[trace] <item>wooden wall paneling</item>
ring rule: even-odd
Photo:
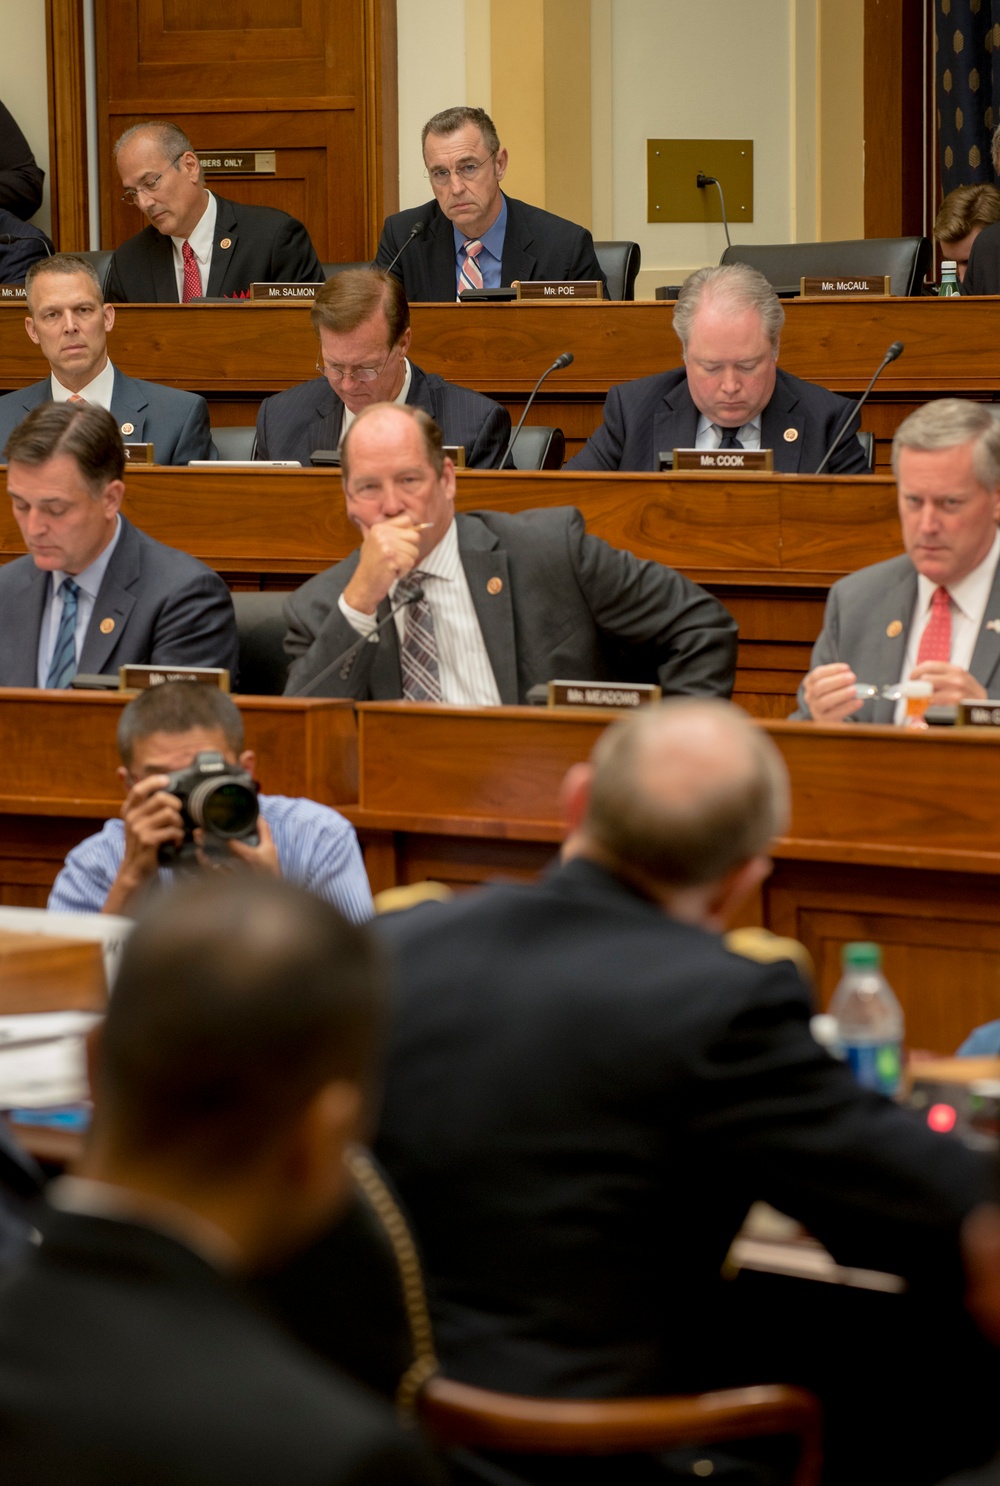
[[[49,173],[52,230],[51,235],[57,251],[76,251],[89,249],[89,206],[83,20],[83,0],[46,0],[46,35],[48,67],[49,125],[50,160]]]
[[[923,217],[924,130],[922,84],[928,68],[924,50],[922,6],[919,0],[864,0],[864,145],[865,151],[864,216],[866,237],[891,237],[925,233]]]
[[[374,258],[385,217],[399,210],[398,73],[396,0],[365,0],[365,32],[366,74],[368,89],[368,115],[373,125],[366,133],[369,184],[368,243],[366,255]]]

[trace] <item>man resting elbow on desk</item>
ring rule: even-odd
[[[988,406],[944,398],[921,407],[901,424],[894,438],[892,455],[905,555],[868,567],[837,582],[830,591],[823,629],[812,653],[812,666],[799,691],[799,709],[792,717],[827,723],[849,720],[882,723],[903,722],[907,700],[858,697],[858,684],[880,688],[911,680],[930,681],[934,706],[987,697],[1000,667],[1000,589],[996,570],[1000,553],[1000,425]]]
[[[587,533],[579,511],[566,507],[513,515],[488,511],[454,514],[455,466],[443,456],[440,430],[423,411],[381,403],[359,414],[342,443],[342,474],[348,515],[364,536],[359,551],[308,582],[288,599],[286,649],[292,662],[286,693],[382,700],[395,698],[483,706],[524,702],[531,687],[555,679],[658,681],[666,693],[729,696],[735,672],[736,623],[715,599],[673,570],[613,548]]]

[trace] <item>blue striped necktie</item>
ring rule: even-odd
[[[424,597],[408,604],[405,613],[403,641],[400,654],[404,699],[428,702],[440,702],[442,698],[433,615]],[[423,585],[425,575],[416,569],[398,581],[392,602],[397,606]]]
[[[78,609],[79,586],[72,578],[66,577],[63,582],[60,590],[62,597],[62,613],[45,688],[59,689],[67,687],[77,672],[76,648],[75,644]]]

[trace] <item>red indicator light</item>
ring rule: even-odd
[[[933,1130],[939,1133],[948,1133],[954,1128],[957,1118],[956,1110],[948,1104],[939,1103],[932,1106],[927,1113],[927,1124]]]

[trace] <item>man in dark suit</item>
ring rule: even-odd
[[[381,1026],[381,973],[369,936],[303,890],[265,877],[201,878],[160,901],[129,938],[105,1023],[92,1051],[93,1127],[79,1175],[50,1186],[41,1247],[0,1293],[0,1475],[9,1486],[141,1482],[262,1486],[335,1486],[338,1482],[430,1486],[438,1476],[417,1443],[401,1432],[388,1405],[304,1350],[252,1300],[246,1280],[294,1254],[321,1232],[348,1195],[345,1156],[360,1124]]]
[[[6,441],[7,487],[28,554],[0,568],[0,686],[68,687],[77,672],[116,674],[121,664],[146,663],[161,665],[224,667],[237,674],[238,644],[232,600],[220,577],[191,556],[152,540],[119,515],[124,491],[124,449],[111,415],[95,404],[43,403],[23,420]]]
[[[43,196],[44,173],[37,164],[27,140],[10,111],[0,101],[0,208],[12,212],[19,220],[26,221],[41,208]]]
[[[892,453],[905,555],[867,567],[838,581],[830,590],[822,631],[813,649],[810,670],[800,688],[796,718],[828,722],[903,722],[907,701],[858,697],[857,684],[881,687],[911,680],[932,683],[931,704],[940,705],[994,696],[1000,675],[1000,431],[989,405],[940,398],[915,411],[897,428]]]
[[[392,270],[402,280],[408,301],[451,301],[468,289],[508,286],[517,280],[601,280],[607,293],[606,279],[596,258],[591,232],[563,218],[504,195],[499,187],[507,169],[507,151],[502,149],[492,119],[480,108],[452,107],[435,115],[422,130],[423,159],[436,200],[386,218],[376,258],[376,266]],[[409,240],[419,222],[423,227],[413,241]]]
[[[26,274],[32,265],[54,252],[53,244],[46,234],[32,224],[23,222],[8,210],[0,208],[0,284],[24,284]]]
[[[355,415],[376,402],[398,402],[423,409],[441,428],[446,445],[463,447],[468,468],[493,468],[499,465],[510,436],[510,417],[502,406],[467,388],[448,383],[435,374],[428,374],[406,358],[411,339],[409,307],[398,279],[376,270],[362,269],[337,273],[318,291],[309,317],[320,341],[317,368],[324,376],[263,400],[257,420],[257,457],[261,459],[289,459],[308,465],[314,449],[336,450]]]
[[[644,711],[606,731],[590,763],[573,767],[562,792],[570,832],[561,864],[539,883],[503,884],[388,918],[378,927],[395,954],[395,983],[377,1152],[410,1213],[425,1261],[439,1357],[446,1375],[480,1386],[521,1394],[585,1398],[687,1392],[732,1381],[761,1381],[766,1335],[745,1341],[726,1327],[728,1297],[720,1269],[750,1204],[761,1198],[804,1223],[841,1263],[904,1275],[914,1295],[941,1295],[960,1316],[962,1281],[958,1234],[964,1217],[991,1193],[991,1163],[882,1097],[865,1090],[811,1038],[811,996],[790,959],[759,963],[728,950],[720,931],[769,873],[769,847],[788,821],[788,779],[780,756],[762,729],[719,701],[680,699]]]
[[[772,448],[775,470],[784,473],[814,473],[850,410],[849,401],[780,370],[777,365],[784,314],[782,304],[762,274],[745,264],[733,264],[698,270],[685,281],[674,310],[673,327],[681,342],[685,367],[611,388],[605,404],[603,423],[565,468],[587,470],[659,471],[659,454],[678,448]],[[869,466],[856,434],[857,418],[851,418],[849,430],[827,466],[832,474],[866,473]]]
[[[50,367],[50,376],[21,390],[0,396],[0,449],[25,415],[43,402],[78,399],[108,409],[127,443],[152,442],[157,463],[165,465],[215,458],[206,400],[189,392],[126,376],[108,360],[107,337],[115,322],[114,307],[105,303],[93,264],[77,255],[61,254],[46,258],[30,268],[26,285],[29,312],[24,324],[30,339],[39,346]]]
[[[404,698],[480,705],[524,702],[531,687],[555,678],[659,681],[665,692],[728,696],[735,675],[736,625],[725,609],[712,597],[673,570],[615,549],[587,533],[580,513],[568,507],[510,515],[485,511],[454,516],[455,468],[443,455],[440,431],[421,409],[379,404],[358,416],[342,446],[342,473],[348,515],[364,534],[360,551],[305,584],[286,603],[286,648],[292,661],[286,692],[370,699]],[[391,603],[399,609],[398,619],[385,625]],[[377,643],[360,643],[378,630]]]
[[[253,282],[319,283],[324,275],[305,227],[286,213],[270,208],[231,202],[206,190],[200,164],[187,137],[175,124],[155,122],[135,126],[122,134],[115,147],[115,160],[128,201],[140,207],[151,224],[121,245],[113,256],[108,283],[108,299],[113,302],[185,302],[193,298],[244,297]]]

